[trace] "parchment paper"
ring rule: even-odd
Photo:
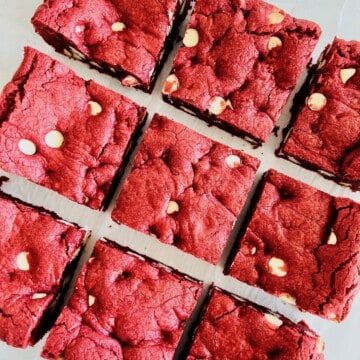
[[[74,203],[49,190],[42,188],[16,176],[0,172],[10,177],[10,181],[2,186],[3,190],[27,202],[38,205],[55,212],[64,219],[91,229],[93,233],[82,261],[88,257],[95,240],[104,236],[200,280],[204,281],[206,286],[212,282],[218,286],[279,312],[295,321],[303,319],[322,337],[326,344],[325,357],[330,360],[359,360],[360,297],[354,303],[349,317],[342,324],[335,324],[317,317],[299,312],[294,306],[284,304],[279,300],[257,289],[250,287],[222,274],[224,259],[229,250],[229,246],[218,265],[214,266],[184,253],[173,247],[165,245],[154,239],[112,222],[110,216],[115,199],[106,212],[94,211]],[[89,69],[86,65],[69,59],[57,53],[35,33],[29,21],[41,0],[0,0],[0,89],[8,82],[18,67],[23,57],[23,46],[29,45],[59,60],[76,71],[78,75],[86,79],[92,78],[99,83],[127,96],[148,109],[150,120],[155,112],[168,116],[211,138],[244,151],[259,158],[263,162],[257,175],[257,181],[265,171],[272,167],[333,195],[349,197],[360,202],[360,194],[353,192],[285,160],[277,158],[274,153],[281,140],[281,130],[278,138],[273,134],[263,147],[255,149],[244,140],[234,137],[214,127],[209,127],[203,122],[164,103],[161,98],[161,87],[170,70],[179,43],[170,55],[159,77],[152,95],[122,87],[117,80]],[[289,12],[296,17],[315,21],[323,28],[323,34],[313,56],[316,60],[321,51],[336,35],[349,40],[360,40],[360,28],[359,24],[360,6],[359,0],[270,0],[273,4]],[[34,347],[22,350],[12,348],[0,341],[0,360],[21,360],[40,359],[40,354],[44,339]],[[280,119],[278,125],[283,128],[289,121],[289,110],[291,98],[287,107]],[[250,202],[248,202],[235,228],[230,244],[234,241],[234,235],[239,228]]]

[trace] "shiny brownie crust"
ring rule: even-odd
[[[81,79],[70,69],[53,59],[31,48],[25,48],[24,60],[10,83],[6,85],[0,97],[0,167],[6,171],[22,176],[33,182],[51,189],[72,200],[95,209],[103,208],[111,196],[113,188],[126,161],[126,155],[146,116],[146,110],[122,96],[93,82]]]
[[[213,263],[217,262],[225,246],[235,222],[241,211],[254,180],[256,171],[260,161],[240,151],[211,140],[163,116],[156,114],[146,132],[137,154],[130,174],[123,185],[112,216],[113,220],[147,234],[154,235],[164,243],[171,244],[188,253]]]
[[[360,205],[349,199],[333,197],[308,185],[284,175],[271,169],[265,176],[258,194],[259,199],[254,208],[244,234],[241,238],[232,263],[227,269],[228,273],[236,278],[249,284],[257,286],[289,303],[293,304],[303,310],[333,321],[340,322],[347,316],[355,296],[359,292],[360,240]]]
[[[200,294],[202,286],[179,275],[172,273],[163,267],[145,261],[137,256],[125,252],[113,242],[101,240],[96,243],[92,256],[84,267],[79,277],[73,294],[53,328],[43,349],[42,356],[47,359],[104,359],[108,360],[129,359],[172,359],[185,324],[191,313]]]

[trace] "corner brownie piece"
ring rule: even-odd
[[[187,360],[204,359],[211,359],[215,360],[224,359],[231,360],[276,359],[281,360],[290,359],[294,360],[317,359],[324,359],[324,345],[321,339],[303,322],[296,324],[285,318],[249,302],[242,301],[220,291],[214,290],[209,300],[196,332]]]
[[[336,38],[332,44],[327,47],[321,56],[311,78],[299,95],[299,103],[295,104],[293,110],[293,117],[287,138],[281,149],[280,154],[295,162],[299,163],[308,168],[316,170],[323,175],[343,184],[348,184],[356,190],[360,190],[360,60],[360,41],[347,41]]]
[[[54,190],[72,200],[95,209],[105,206],[119,175],[119,168],[123,167],[126,154],[146,115],[146,110],[120,95],[93,82],[83,80],[67,67],[32,48],[25,48],[24,60],[10,83],[6,85],[0,97],[0,167],[6,171],[22,176],[33,182]]]
[[[37,342],[49,328],[53,322],[60,304],[61,292],[68,282],[78,254],[86,235],[86,231],[60,221],[49,215],[27,206],[17,201],[12,200],[3,194],[0,194],[0,220],[2,227],[0,234],[0,339],[13,346],[24,348]]]
[[[220,126],[235,134],[242,136],[258,144],[266,140],[273,129],[301,73],[305,68],[321,33],[320,28],[313,22],[295,19],[281,10],[263,1],[251,0],[233,2],[226,0],[198,0],[183,40],[184,45],[179,51],[174,61],[172,71],[163,88],[164,99],[178,107],[191,112],[209,122]]]
[[[164,243],[171,244],[188,253],[213,263],[217,262],[225,246],[234,224],[244,204],[255,177],[255,174],[260,162],[255,158],[205,137],[180,124],[174,122],[156,113],[144,137],[130,174],[123,186],[112,215],[113,220],[159,238]]]
[[[88,0],[84,1],[62,0],[46,0],[39,7],[32,19],[35,29],[56,51],[61,52],[70,57],[89,63],[94,67],[120,79],[122,84],[126,86],[136,86],[150,93],[167,53],[172,48],[172,41],[176,34],[177,28],[187,11],[190,0],[139,0],[135,3],[125,0]]]
[[[163,267],[145,261],[137,256],[125,252],[113,242],[103,240],[96,243],[93,254],[83,269],[78,280],[73,294],[49,335],[42,353],[46,359],[104,359],[108,360],[127,359],[168,359],[172,358],[186,322],[190,315],[200,294],[202,286],[179,275],[170,272]]]
[[[360,255],[360,205],[349,199],[333,197],[310,186],[270,169],[264,178],[256,206],[240,243],[239,248],[229,272],[234,277],[251,285],[255,285],[279,297],[286,302],[296,305],[302,310],[310,312],[330,320],[340,322],[347,316],[354,298],[360,287],[359,277]]]

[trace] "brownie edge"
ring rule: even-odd
[[[50,333],[42,352],[42,356],[47,359],[75,359],[79,360],[98,359],[114,360],[123,359],[172,359],[185,325],[201,293],[202,285],[164,267],[149,261],[134,253],[130,253],[112,241],[102,239],[96,243],[92,255],[84,267],[79,277],[73,294]]]
[[[227,264],[226,272],[239,280],[261,288],[286,302],[297,306],[300,310],[309,312],[335,322],[342,322],[350,311],[351,305],[360,288],[358,273],[360,258],[360,204],[349,199],[334,197],[311,186],[271,169],[265,174],[257,196],[257,202],[233,252],[234,258]]]
[[[0,214],[2,229],[0,240],[0,339],[12,346],[23,348],[36,343],[52,325],[59,313],[66,291],[87,237],[87,231],[79,228],[63,221],[49,213],[31,207],[1,192],[0,197]]]
[[[91,0],[75,3],[70,0],[45,0],[37,9],[31,21],[37,33],[57,51],[69,57],[83,62],[100,71],[108,74],[120,80],[123,86],[135,87],[147,92],[151,92],[157,77],[172,47],[180,24],[184,18],[190,5],[190,0],[138,0],[135,7],[132,2],[121,0],[110,1],[106,0]]]
[[[304,167],[317,172],[326,178],[333,180],[341,185],[350,187],[355,191],[360,190],[360,164],[359,160],[360,146],[359,134],[360,130],[360,108],[359,104],[360,98],[360,41],[346,41],[335,37],[332,44],[328,45],[320,56],[317,64],[313,65],[307,81],[295,98],[292,110],[292,118],[289,126],[285,129],[283,142],[276,154]]]
[[[310,329],[305,322],[294,323],[287,319],[264,308],[239,298],[234,297],[227,293],[216,289],[212,289],[193,340],[187,360],[205,359],[220,360],[225,358],[229,360],[249,360],[258,359],[297,360],[324,359],[324,343],[316,333]]]

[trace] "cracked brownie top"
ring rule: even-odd
[[[297,306],[301,309],[340,323],[350,311],[351,304],[360,286],[359,280],[360,258],[360,205],[349,199],[333,197],[312,187],[275,171],[271,169],[264,178],[259,199],[240,243],[239,248],[229,272],[233,276],[252,285],[256,285],[288,302]]]
[[[84,239],[86,231],[56,220],[49,215],[41,213],[29,207],[8,199],[0,194],[0,219],[2,227],[0,234],[0,339],[15,347],[26,347],[33,344],[39,340],[51,323],[51,312],[59,294],[63,281],[64,272],[67,266],[75,257]],[[41,328],[45,325],[45,330]]]
[[[59,51],[79,59],[88,61],[93,65],[110,71],[121,78],[123,85],[132,86],[140,86],[148,91],[152,84],[158,65],[162,58],[167,39],[178,16],[182,6],[188,0],[137,0],[136,3],[124,0],[46,0],[37,10],[32,20],[36,30],[47,41]]]
[[[156,113],[144,137],[130,174],[124,184],[111,217],[116,221],[148,234],[156,236],[163,242],[174,245],[186,252],[211,262],[216,263],[220,256],[235,222],[244,204],[255,177],[256,171],[259,165],[259,160],[201,135]]]
[[[103,240],[96,243],[93,254],[81,272],[71,299],[58,319],[48,338],[41,355],[48,359],[104,359],[108,360],[129,359],[172,359],[184,327],[200,295],[201,285],[176,274],[171,273],[164,268],[147,262],[138,257],[124,252],[113,242]]]
[[[174,61],[172,73],[168,78],[163,89],[164,98],[178,106],[185,106],[207,120],[228,129],[233,133],[249,137],[258,142],[265,141],[270,134],[284,107],[287,100],[301,73],[305,68],[321,33],[317,25],[309,21],[295,19],[281,10],[262,1],[254,0],[233,1],[229,0],[198,0],[183,40],[183,46],[179,51]]]
[[[124,97],[93,82],[83,80],[67,67],[32,48],[25,48],[25,55],[22,64],[10,83],[5,88],[0,97],[0,167],[6,171],[22,176],[36,183],[56,191],[72,200],[95,209],[101,208],[110,192],[111,186],[119,170],[124,164],[124,158],[129,148],[131,141],[145,116],[145,110]]]
[[[320,58],[310,84],[305,88],[298,108],[294,108],[294,125],[282,149],[286,156],[297,159],[306,165],[321,170],[323,174],[335,177],[337,181],[350,183],[356,189],[360,189],[360,57],[360,41],[345,41],[341,39],[335,39],[333,43],[327,47]]]
[[[220,291],[214,290],[209,300],[196,332],[190,352],[187,360],[204,359],[210,359],[217,360],[224,359],[224,353],[227,360],[236,360],[271,359],[284,360],[288,359],[297,360],[311,359],[316,360],[324,359],[324,345],[321,339],[303,322],[296,324],[281,316],[268,312],[248,302],[238,300]]]

